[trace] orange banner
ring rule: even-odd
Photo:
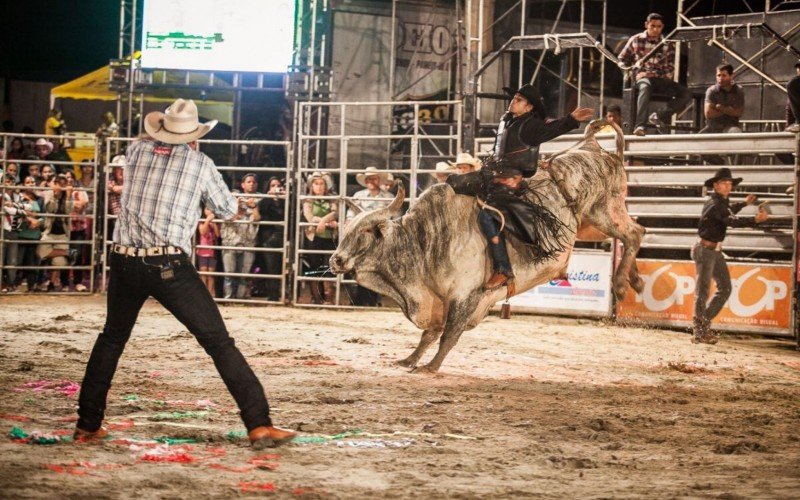
[[[728,264],[733,287],[730,298],[713,323],[715,328],[751,331],[766,330],[788,330],[790,322],[792,271],[791,266],[770,266],[746,264]],[[678,324],[683,326],[692,324],[695,295],[695,267],[693,262],[681,261],[659,261],[637,260],[638,268],[646,286],[641,295],[629,288],[625,298],[618,306],[618,317],[625,319],[635,319],[656,324]],[[712,281],[711,297],[716,289]]]

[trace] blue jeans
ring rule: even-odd
[[[140,310],[147,298],[152,296],[177,318],[195,337],[203,348],[211,357],[223,381],[239,407],[242,419],[248,431],[256,427],[271,425],[268,404],[261,384],[229,335],[217,306],[188,257],[184,254],[167,256],[133,257],[110,253],[110,278],[107,296],[107,317],[103,332],[98,336],[88,362],[80,393],[77,426],[82,430],[93,431],[99,428],[104,417],[107,396],[119,359],[130,336]],[[160,267],[168,260],[174,273],[173,279],[162,279]]]
[[[225,273],[250,273],[255,257],[255,252],[250,251],[222,250],[222,260]],[[247,290],[247,278],[225,276],[223,284],[224,298],[244,298]]]
[[[480,210],[478,218],[479,225],[483,234],[487,239],[488,244],[492,257],[494,272],[504,274],[508,276],[512,276],[512,270],[506,247],[505,238],[500,229],[500,224],[487,210]],[[492,243],[493,237],[498,237],[498,243]]]

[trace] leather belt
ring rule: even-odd
[[[166,255],[174,255],[183,253],[179,247],[171,246],[140,248],[114,244],[112,250],[115,253],[136,257],[144,257]]]
[[[721,251],[722,247],[721,243],[714,242],[709,240],[706,240],[702,238],[701,237],[698,241],[699,244],[708,249],[717,251]]]

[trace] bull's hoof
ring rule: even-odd
[[[644,288],[644,280],[641,278],[637,278],[636,280],[632,281],[630,285],[633,290],[640,294],[643,292]]]
[[[396,361],[393,363],[399,366],[408,368],[412,368],[416,366],[417,360],[414,359],[410,357]]]
[[[435,374],[438,372],[438,368],[435,368],[430,365],[426,365],[422,366],[416,367],[411,370],[411,373],[418,374]]]
[[[617,286],[612,289],[617,302],[622,302],[625,297],[627,289],[627,287],[623,286]]]

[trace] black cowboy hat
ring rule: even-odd
[[[735,186],[742,182],[743,178],[733,178],[730,168],[724,167],[717,170],[714,177],[710,178],[705,181],[705,187],[712,188],[714,183],[723,180],[731,180]]]
[[[542,119],[546,117],[546,110],[542,96],[536,88],[529,84],[525,84],[517,90],[515,90],[510,87],[503,87],[503,91],[510,97],[512,97],[516,94],[522,95],[533,107],[533,114]]]

